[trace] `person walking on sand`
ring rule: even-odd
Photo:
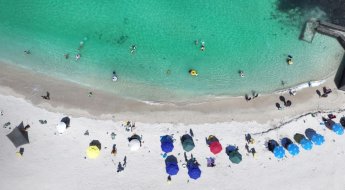
[[[47,91],[45,96],[41,96],[43,99],[50,100],[50,93]]]
[[[170,174],[167,178],[167,183],[170,184],[171,182],[171,178]]]
[[[112,155],[116,156],[117,152],[116,144],[114,144],[111,152]]]

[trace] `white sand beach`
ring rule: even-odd
[[[344,92],[336,90],[333,79],[328,79],[325,85],[334,91],[326,98],[319,98],[314,91],[322,87],[302,89],[294,96],[283,95],[294,103],[291,107],[279,110],[274,106],[279,100],[279,95],[269,95],[260,97],[249,102],[238,98],[217,100],[217,101],[184,105],[149,105],[128,100],[122,100],[95,92],[91,98],[87,96],[89,89],[28,72],[2,64],[0,74],[0,110],[4,111],[0,119],[0,130],[2,150],[0,157],[0,177],[1,189],[25,190],[38,189],[71,189],[75,190],[102,189],[234,189],[303,189],[322,190],[326,189],[339,190],[345,189],[345,172],[344,168],[345,135],[339,136],[319,123],[331,112],[337,116],[335,123],[344,115]],[[325,143],[320,146],[315,146],[309,151],[300,148],[300,154],[293,158],[286,150],[286,157],[279,161],[265,146],[265,142],[271,139],[278,141],[286,136],[292,140],[295,133],[303,133],[308,128],[312,128],[325,137]],[[193,155],[200,164],[201,176],[198,180],[189,179],[186,169],[181,166],[185,163],[182,146],[179,138],[193,129],[195,148],[187,156]],[[164,135],[173,135],[175,139],[173,152],[168,154],[176,156],[179,162],[179,173],[168,183],[164,160],[160,146],[160,137]],[[24,151],[23,156],[15,155],[18,150],[5,135],[22,122],[31,126],[28,130],[30,143],[23,145]],[[224,150],[227,145],[237,145],[244,160],[237,165],[231,163]],[[214,156],[210,151],[204,139],[210,135],[216,135],[223,146],[223,151]],[[96,159],[86,158],[86,150],[91,140],[99,140],[102,144],[101,155]],[[127,138],[134,134],[142,135],[142,146],[137,152],[130,152]],[[64,116],[70,116],[72,126],[62,135],[56,133],[56,126]],[[250,133],[255,140],[255,145],[248,145],[255,148],[257,153],[256,159],[245,150],[245,133]],[[126,131],[122,124],[128,120],[134,121],[136,125],[133,132]],[[216,157],[215,167],[206,167],[206,157]],[[123,172],[117,172],[118,162],[123,163],[125,155],[128,161]],[[48,90],[51,94],[51,100],[47,101],[40,98]],[[111,155],[111,146],[117,144],[117,156]],[[113,131],[117,137],[113,141],[110,136]],[[308,112],[320,112],[314,117]],[[46,120],[48,124],[41,124],[38,120]],[[4,129],[3,125],[8,122],[12,123]],[[87,129],[90,135],[83,135]]]

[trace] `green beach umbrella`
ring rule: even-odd
[[[181,138],[181,142],[184,150],[187,152],[191,151],[195,146],[195,145],[191,136],[187,134],[185,136],[184,134]]]
[[[239,164],[242,160],[242,155],[236,150],[237,151],[233,151],[228,154],[229,155],[229,159],[232,163]]]

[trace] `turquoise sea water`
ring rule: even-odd
[[[70,1],[66,0],[29,0],[0,0],[0,59],[32,70],[79,83],[90,87],[109,91],[121,96],[143,100],[158,101],[170,101],[191,100],[198,97],[213,96],[239,96],[254,90],[260,93],[268,93],[281,88],[281,80],[286,81],[288,87],[299,83],[319,79],[326,76],[337,68],[342,57],[343,51],[337,40],[317,34],[312,44],[298,40],[302,24],[308,16],[290,19],[278,12],[275,7],[275,0],[248,1],[240,0],[220,0],[216,2],[201,0],[182,1],[152,0],[141,1],[127,0],[101,0],[97,1],[79,0]],[[289,66],[285,63],[288,54],[294,57],[294,64]],[[189,75],[188,70],[194,68],[199,74],[196,78]],[[113,69],[117,74],[119,79],[116,83],[111,81]],[[137,48],[134,54],[130,54],[130,47],[135,44]],[[205,42],[206,50],[200,51],[201,40]],[[244,78],[239,77],[238,70],[242,70],[246,73]],[[81,59],[76,62],[74,56],[81,53]],[[31,50],[31,55],[24,55],[23,50]],[[81,41],[85,42],[83,48],[77,50]],[[70,53],[70,57],[67,61],[63,55]],[[200,41],[198,45],[194,45],[196,40]]]

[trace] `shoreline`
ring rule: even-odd
[[[70,82],[54,78],[12,65],[4,63],[0,63],[2,68],[0,72],[0,94],[22,98],[28,101],[34,105],[55,112],[60,112],[79,117],[87,117],[97,119],[111,119],[117,121],[124,121],[128,120],[137,121],[148,123],[183,123],[187,124],[216,123],[236,121],[240,122],[253,121],[260,123],[272,122],[284,119],[308,112],[313,111],[339,109],[343,108],[339,105],[345,105],[345,95],[336,89],[333,76],[326,79],[324,85],[333,90],[333,93],[327,98],[319,98],[315,92],[316,89],[321,89],[321,86],[317,87],[310,87],[299,90],[296,96],[289,96],[288,91],[262,95],[248,102],[242,97],[216,97],[211,100],[202,102],[178,103],[150,103],[122,98],[106,92],[95,90]],[[283,110],[278,110],[274,105],[279,101],[279,95],[283,95],[293,103],[291,107]],[[47,101],[40,97],[45,95],[46,91],[51,92],[51,100]],[[87,96],[91,90],[93,93],[92,98]]]

